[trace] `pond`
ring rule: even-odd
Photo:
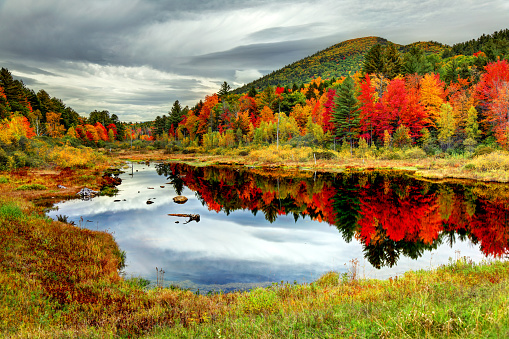
[[[59,203],[47,214],[54,219],[59,215],[65,215],[78,226],[112,233],[121,249],[126,252],[126,276],[143,277],[155,284],[158,277],[167,286],[171,284],[204,292],[212,290],[231,291],[269,285],[274,282],[312,282],[328,271],[356,273],[360,277],[386,278],[400,275],[409,270],[433,268],[464,255],[476,262],[489,258],[507,255],[509,240],[508,185],[462,184],[445,184],[413,179],[404,172],[319,173],[310,171],[287,171],[256,168],[219,166],[197,167],[179,163],[133,163],[118,176],[123,180],[115,197],[100,196],[89,200],[70,200]],[[173,197],[184,195],[189,199],[185,204],[174,203]],[[199,214],[199,220],[169,214]]]

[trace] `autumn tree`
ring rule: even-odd
[[[30,126],[30,124],[26,117],[23,116],[18,113],[13,115],[10,119],[5,119],[0,122],[0,142],[1,142],[7,145],[13,144],[17,144],[21,138],[32,138],[35,134],[33,130]]]
[[[455,121],[452,108],[450,104],[444,103],[441,108],[439,118],[437,119],[438,135],[438,139],[443,148],[447,149],[451,147],[452,142],[452,138],[454,135],[456,128]]]
[[[46,130],[49,136],[55,138],[57,138],[62,137],[65,131],[65,127],[61,124],[60,125],[61,117],[61,113],[49,112],[46,115]]]
[[[207,132],[209,125],[213,131],[218,129],[215,123],[218,119],[214,119],[214,108],[219,102],[219,98],[217,94],[215,94],[210,96],[206,96],[203,106],[198,114],[198,127],[196,133],[200,135]]]
[[[441,108],[445,101],[445,93],[444,89],[445,85],[440,79],[438,74],[430,73],[424,76],[421,81],[420,98],[420,102],[423,106],[427,114],[430,119],[431,126],[435,126],[435,123],[441,113]]]
[[[505,146],[508,144],[507,140],[507,136],[509,124],[509,115],[508,111],[509,97],[508,93],[509,81],[509,64],[506,59],[488,64],[485,68],[486,72],[481,76],[480,80],[475,89],[475,95],[479,103],[482,115],[484,114],[486,122],[490,124],[495,133],[498,142]]]
[[[472,105],[468,111],[465,126],[466,139],[463,142],[463,143],[468,151],[472,151],[477,144],[477,140],[480,135],[478,120],[478,115],[476,110]]]

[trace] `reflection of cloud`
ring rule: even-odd
[[[184,205],[174,204],[172,199],[176,194],[166,178],[157,174],[154,168],[141,164],[134,164],[134,178],[129,176],[130,171],[121,175],[123,179],[118,197],[101,197],[86,201],[72,201],[60,204],[60,210],[50,215],[62,214],[71,216],[75,221],[81,216],[94,222],[83,225],[92,229],[106,229],[113,234],[121,249],[127,252],[127,273],[155,279],[155,266],[166,270],[165,280],[180,281],[188,280],[203,284],[223,284],[241,282],[291,281],[310,282],[329,270],[345,271],[351,259],[363,259],[363,245],[355,240],[347,244],[334,226],[307,219],[299,219],[296,223],[292,216],[279,216],[272,225],[266,221],[262,212],[255,215],[248,211],[236,211],[228,215],[209,210],[196,198],[194,193],[186,187],[183,192],[190,200]],[[401,274],[407,270],[425,268],[447,263],[449,255],[459,248],[460,252],[476,261],[484,257],[477,248],[469,248],[466,243],[457,242],[451,250],[445,245],[439,247],[431,260],[429,251],[416,261],[402,256],[395,267],[376,270],[362,260],[358,271],[361,276],[384,278]],[[201,214],[201,221],[184,224],[185,218],[169,217],[168,213]],[[155,198],[155,204],[145,205],[148,198]],[[127,200],[115,203],[114,199]]]

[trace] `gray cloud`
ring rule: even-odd
[[[190,106],[217,90],[223,81],[241,85],[343,40],[365,36],[381,36],[398,43],[408,43],[420,40],[434,40],[450,44],[475,38],[484,33],[489,34],[506,26],[509,5],[503,0],[482,1],[466,0],[439,1],[311,0],[254,1],[242,0],[183,1],[177,0],[91,0],[87,1],[69,0],[6,0],[0,3],[0,66],[5,67],[35,90],[44,89],[81,113],[86,114],[95,109],[106,109],[116,114],[123,120],[149,120],[168,111],[175,99]]]

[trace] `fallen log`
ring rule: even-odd
[[[184,223],[186,224],[194,220],[194,221],[199,222],[200,220],[200,215],[198,214],[168,214],[169,216],[182,217],[188,218],[190,219],[186,222]]]

